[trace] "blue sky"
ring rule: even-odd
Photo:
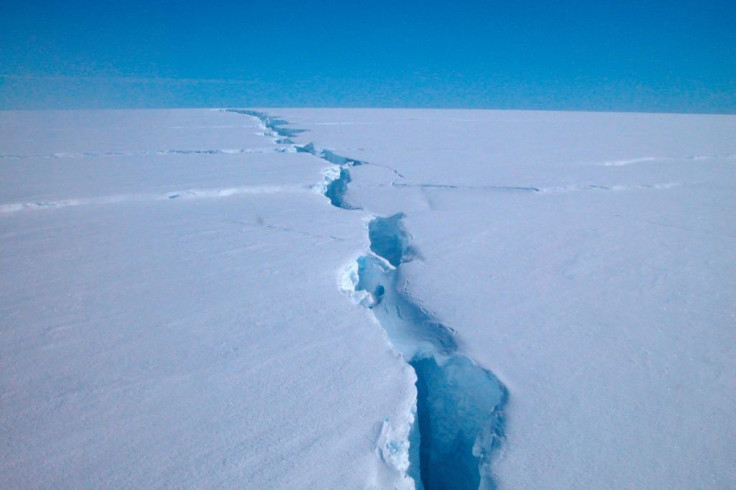
[[[259,0],[255,1],[70,1],[1,0],[0,5],[0,108],[270,106],[447,107],[736,113],[736,4],[733,0],[545,1],[510,0],[400,1]]]

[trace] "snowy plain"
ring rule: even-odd
[[[215,110],[0,112],[1,369],[0,373],[1,487],[6,488],[188,487],[277,488],[505,488],[736,488],[736,219],[736,116],[430,110],[260,109],[256,112]]]

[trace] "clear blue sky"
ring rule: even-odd
[[[736,112],[736,0],[575,0],[333,1],[327,0],[87,1],[0,0],[0,108],[263,106],[451,107],[699,112]]]

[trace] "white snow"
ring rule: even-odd
[[[376,443],[385,420],[400,427],[414,402],[413,374],[387,346],[381,332],[339,292],[335,284],[338,267],[366,241],[361,225],[310,189],[321,177],[322,161],[302,153],[260,155],[180,154],[119,157],[2,160],[2,204],[87,200],[83,206],[31,207],[0,215],[2,290],[2,330],[0,386],[2,394],[0,487],[7,488],[154,487],[353,488],[398,478],[375,457]],[[252,135],[259,127],[250,117],[216,111],[128,111],[124,112],[2,113],[2,153],[22,155],[61,150],[121,151],[269,145],[269,139]],[[165,198],[190,189],[263,189],[275,192],[218,192],[201,199]],[[152,196],[148,199],[105,199],[123,195]],[[23,147],[25,131],[39,145]],[[238,130],[201,128],[222,125],[242,126]],[[197,129],[165,129],[173,125]]]
[[[473,111],[263,109],[260,115],[215,110],[0,112],[0,322],[1,484],[3,488],[115,487],[390,488],[432,487],[462,475],[426,469],[426,460],[475,474],[464,483],[498,488],[736,488],[736,364],[736,116]],[[473,454],[443,455],[444,442],[418,452],[419,443],[463,429]]]

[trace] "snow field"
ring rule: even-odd
[[[1,409],[0,425],[3,435],[0,481],[3,488],[277,487],[361,488],[372,481],[381,489],[400,478],[376,459],[375,445],[385,418],[398,425],[414,401],[413,375],[388,348],[378,329],[335,288],[336,268],[365,241],[363,230],[310,187],[320,181],[323,162],[305,155],[283,153],[277,162],[268,155],[173,154],[140,156],[112,169],[107,158],[46,159],[47,167],[3,166],[3,202],[67,201],[91,195],[85,205],[61,207],[30,207],[0,216],[2,286]],[[184,126],[243,126],[219,146],[235,148],[260,128],[246,116],[216,111],[182,111],[175,114],[143,111],[120,128],[104,120],[118,113],[72,113],[77,129],[66,128],[63,149],[92,147],[93,151],[106,151],[97,136],[112,131],[101,140],[115,142],[138,129],[145,133],[157,124]],[[169,199],[167,193],[190,189],[260,189],[265,185],[275,192],[246,192],[206,197]],[[4,127],[23,123],[39,140],[47,114],[2,114]],[[174,134],[138,148],[182,148],[186,143]],[[100,202],[97,197],[124,193],[155,198]],[[3,153],[22,154],[15,139],[3,143]],[[258,135],[251,143],[260,147],[270,142]],[[211,141],[191,142],[206,149]]]
[[[729,488],[736,480],[731,458],[736,453],[734,415],[734,320],[736,257],[734,251],[736,195],[736,118],[725,116],[460,111],[292,110],[278,110],[280,116],[307,130],[300,138],[365,163],[351,169],[352,182],[344,196],[370,213],[386,217],[402,212],[418,259],[401,265],[402,291],[456,332],[460,349],[484,368],[492,370],[508,388],[504,442],[491,464],[496,483],[502,488]]]
[[[4,440],[0,480],[5,488],[173,486],[181,487],[474,488],[726,488],[736,486],[733,365],[735,284],[736,120],[728,116],[704,116],[475,111],[270,109],[223,111],[124,111],[0,113],[0,235],[2,250],[1,428]]]

